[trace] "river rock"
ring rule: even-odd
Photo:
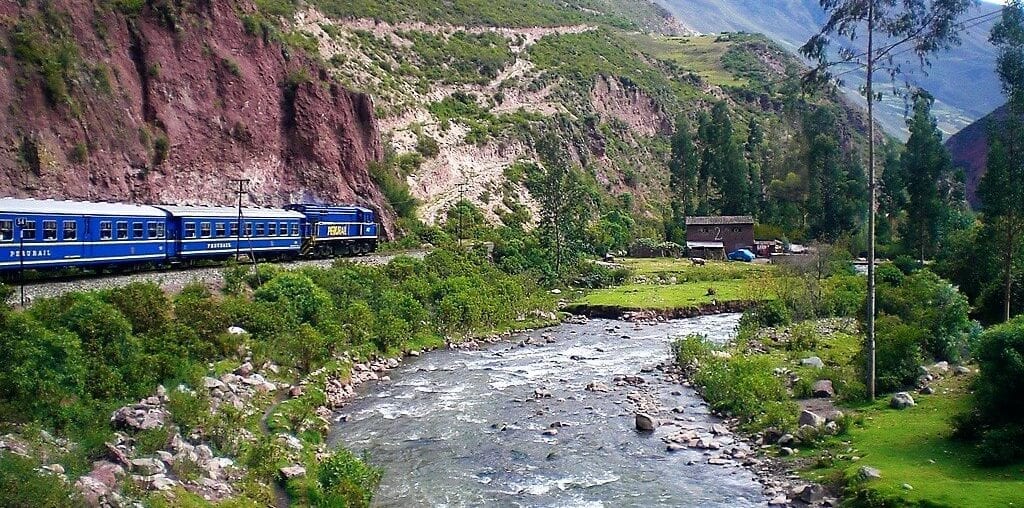
[[[762,441],[766,444],[774,444],[778,442],[783,435],[782,431],[777,428],[771,427],[766,429],[762,433]]]
[[[820,369],[824,368],[824,362],[817,356],[812,356],[801,360],[801,365],[810,366],[816,369]]]
[[[713,434],[719,436],[727,435],[730,433],[727,427],[721,424],[713,424],[710,429]]]
[[[586,385],[585,391],[605,393],[610,390],[608,386],[603,383],[599,381],[592,381]]]
[[[780,446],[786,447],[798,444],[798,441],[794,435],[790,433],[786,433],[778,438],[777,443]]]
[[[867,466],[862,466],[858,471],[858,476],[861,480],[866,481],[877,479],[881,479],[881,473],[879,469],[873,467]]]
[[[906,408],[915,406],[916,404],[914,400],[909,393],[905,392],[899,392],[894,395],[890,401],[890,407],[901,410]]]
[[[296,437],[292,435],[284,433],[278,433],[278,440],[282,442],[287,447],[295,451],[303,451],[303,445],[301,441]]]
[[[801,426],[807,425],[815,428],[819,428],[825,424],[825,419],[813,412],[808,410],[802,410],[798,420],[798,425]]]
[[[950,368],[948,362],[942,361],[934,364],[928,368],[929,373],[934,374],[944,375],[949,373]]]
[[[808,504],[813,504],[821,502],[825,496],[825,489],[821,485],[815,484],[809,484],[794,492],[795,497]]]
[[[795,450],[789,447],[784,446],[780,448],[780,455],[785,457],[786,456],[790,456],[794,454]]]
[[[545,436],[554,436],[558,434],[558,430],[554,428],[548,428],[550,429],[545,429],[541,434]]]
[[[302,477],[306,475],[306,471],[304,467],[297,465],[293,465],[295,466],[283,467],[279,470],[280,475],[286,480]]]
[[[651,416],[644,413],[636,413],[635,418],[635,425],[636,429],[640,431],[649,432],[654,431],[657,426],[656,420]]]
[[[812,387],[812,396],[820,398],[832,398],[835,394],[833,384],[831,380],[817,380]]]

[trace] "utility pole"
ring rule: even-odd
[[[246,187],[250,180],[248,179],[230,179],[231,183],[237,186],[237,190],[233,191],[237,194],[237,210],[238,212],[236,226],[237,233],[236,238],[236,262],[240,257],[240,252],[242,233],[243,221],[242,198],[245,193],[246,195]]]

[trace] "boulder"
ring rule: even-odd
[[[794,454],[795,454],[795,450],[789,447],[784,446],[780,448],[780,455],[783,456],[790,456]]]
[[[711,427],[712,434],[720,436],[724,435],[728,435],[730,433],[728,429],[725,425],[719,424],[713,424]]]
[[[303,445],[301,441],[296,437],[292,435],[284,433],[279,433],[278,438],[285,446],[295,451],[303,451]]]
[[[960,365],[957,366],[953,368],[954,375],[958,376],[970,374],[972,372],[970,368]]]
[[[928,369],[929,373],[934,374],[947,374],[950,369],[948,362],[942,361],[934,364]]]
[[[901,410],[906,408],[915,406],[916,404],[914,400],[910,394],[906,392],[899,392],[894,395],[890,401],[890,407],[892,408]]]
[[[873,467],[867,466],[862,466],[858,471],[858,478],[864,481],[868,481],[881,478],[881,473],[879,469]]]
[[[786,447],[791,446],[798,444],[797,438],[793,434],[787,433],[779,437],[776,442],[780,446]]]
[[[644,413],[636,413],[635,418],[635,426],[637,430],[647,432],[654,431],[657,426],[656,420],[651,416]]]
[[[245,362],[238,367],[235,371],[235,373],[241,376],[248,376],[252,374],[254,370],[253,365],[249,362]]]
[[[205,388],[211,390],[216,389],[220,389],[222,390],[226,388],[226,386],[223,382],[218,379],[211,377],[203,377],[203,384]]]
[[[240,327],[236,326],[232,326],[227,329],[229,334],[234,335],[240,335],[247,334],[246,330]]]
[[[104,498],[111,493],[111,487],[89,476],[82,476],[75,482],[74,487],[82,496],[87,506],[100,506],[104,504]]]
[[[306,472],[305,468],[296,464],[295,466],[284,467],[279,470],[281,477],[287,480],[305,476]]]
[[[592,392],[599,392],[603,393],[609,391],[609,387],[603,383],[599,381],[592,381],[586,385],[585,390]]]
[[[919,389],[919,393],[925,395],[930,395],[934,393],[934,389],[929,385],[926,385]]]
[[[166,472],[166,468],[162,460],[154,458],[144,457],[146,458],[137,458],[131,460],[131,466],[133,470],[147,476],[154,475]]]
[[[825,498],[825,490],[823,486],[816,484],[809,484],[798,490],[795,497],[808,504],[820,503]]]
[[[764,443],[769,444],[774,444],[778,442],[783,435],[783,433],[779,429],[772,427],[765,429],[762,433],[762,439]]]
[[[803,410],[800,415],[798,421],[798,425],[801,426],[807,425],[815,428],[819,428],[825,424],[825,419],[813,412],[808,410]]]
[[[801,360],[801,365],[810,366],[816,369],[820,369],[824,368],[824,362],[818,356],[812,356]]]
[[[105,461],[98,461],[93,463],[93,467],[86,477],[99,482],[105,485],[109,488],[116,488],[119,479],[125,475],[125,471],[120,465]]]
[[[820,398],[832,398],[835,394],[833,384],[831,380],[817,380],[812,387],[812,396]]]

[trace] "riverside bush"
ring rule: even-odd
[[[728,358],[720,358],[713,355],[714,348],[700,335],[691,335],[675,342],[674,347],[678,364],[693,369],[692,379],[700,388],[703,396],[715,410],[728,412],[740,418],[741,422],[751,430],[760,430],[768,427],[787,428],[793,426],[798,407],[791,401],[781,380],[774,375],[775,364],[771,358],[766,356],[736,356]]]
[[[779,326],[791,323],[791,315],[789,310],[784,303],[778,300],[770,300],[760,304],[753,308],[745,312],[741,319],[741,326],[770,327]]]
[[[366,459],[361,460],[349,451],[340,448],[320,463],[317,475],[317,485],[309,495],[314,506],[332,507],[341,506],[368,506],[372,497],[373,492],[379,484],[382,477],[383,471],[379,468],[369,466]]]
[[[891,316],[881,316],[876,323],[877,336],[876,347],[876,367],[877,385],[880,392],[891,392],[900,390],[913,384],[919,373],[919,367],[922,363],[921,345],[924,341],[926,331],[920,327],[903,322],[899,317]],[[864,361],[859,364],[864,365]]]

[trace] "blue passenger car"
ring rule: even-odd
[[[80,202],[8,198],[0,198],[0,271],[88,266],[162,264],[173,254],[169,249],[167,234],[167,213],[155,207],[125,204]]]
[[[302,227],[305,242],[303,253],[325,257],[335,255],[361,254],[375,250],[378,238],[378,226],[375,212],[368,208],[356,206],[335,206],[304,204],[291,204],[284,208],[301,213],[305,217]]]
[[[302,243],[300,228],[303,215],[294,211],[264,208],[242,208],[241,221],[237,207],[175,206],[157,205],[169,215],[169,236],[173,238],[176,256],[183,261],[202,259],[223,259],[233,256],[236,252],[259,259],[293,258],[298,256]]]

